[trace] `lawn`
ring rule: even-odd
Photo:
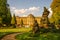
[[[30,33],[26,32],[28,33],[25,33],[21,35],[17,35],[16,38],[18,40],[60,40],[60,34],[58,33],[46,33],[40,34],[40,35],[36,37],[32,37]]]
[[[0,39],[4,36],[8,34],[19,32],[28,32],[32,29],[30,28],[14,28],[12,29],[0,29]]]
[[[11,29],[0,29],[0,38],[4,36],[5,35],[16,32],[25,32],[22,34],[20,34],[16,36],[16,39],[19,40],[60,40],[60,33],[54,33],[48,32],[50,33],[44,33],[37,36],[36,35],[35,33],[34,37],[32,33],[30,30],[32,30],[32,28],[15,28]]]
[[[0,29],[0,32],[28,32],[32,29],[30,28],[15,28],[11,29]]]

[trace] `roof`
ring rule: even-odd
[[[28,17],[34,18],[34,15],[30,14],[29,13]]]

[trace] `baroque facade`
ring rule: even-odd
[[[48,10],[45,6],[44,8],[44,11],[42,15],[42,17],[35,17],[34,15],[30,14],[26,17],[19,17],[17,16],[16,18],[17,22],[17,26],[20,26],[21,24],[21,20],[23,23],[23,24],[25,27],[30,26],[30,27],[34,25],[34,21],[35,19],[40,27],[48,28],[48,27],[50,24],[48,16],[50,12]]]
[[[39,17],[35,17],[34,15],[30,14],[26,17],[20,17],[16,16],[17,23],[17,27],[18,25],[20,28],[21,20],[23,21],[23,25],[26,27],[32,26],[34,22],[34,20],[38,20],[37,21],[40,26],[40,22],[41,18]]]

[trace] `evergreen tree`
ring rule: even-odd
[[[22,18],[20,23],[21,27],[23,27],[23,22]]]
[[[2,17],[0,17],[0,28],[2,25]]]
[[[6,14],[7,13],[7,9],[6,11],[7,8],[7,4],[6,6],[7,3],[7,0],[0,0],[0,13],[2,14]]]
[[[4,0],[0,0],[0,15],[2,18],[2,23],[4,24],[8,21],[6,20],[7,14],[6,16],[7,12],[7,7],[6,3],[7,5],[7,0],[2,1]]]
[[[16,28],[16,20],[15,13],[12,18],[11,23],[14,28]]]
[[[7,0],[0,0],[0,16],[2,20],[0,20],[2,23],[2,24],[6,24],[6,25],[10,24],[11,20],[11,16],[10,9],[7,7],[9,7],[7,3]]]
[[[11,23],[11,19],[12,17],[10,12],[10,8],[8,4],[7,5],[8,12],[7,15],[7,25],[10,25]]]

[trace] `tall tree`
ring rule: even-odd
[[[9,10],[8,6],[9,7],[7,3],[7,0],[0,0],[0,16],[2,20],[1,19],[0,21],[2,21],[3,24],[9,24],[11,20],[10,8]]]
[[[7,11],[7,7],[6,3],[7,5],[7,0],[2,1],[4,0],[0,0],[0,15],[2,18],[2,22],[5,23],[6,23],[6,19],[7,15],[6,16]]]
[[[7,18],[7,25],[10,25],[11,23],[11,18],[12,18],[10,10],[9,4],[7,4],[7,11],[8,9]]]
[[[44,11],[41,19],[41,23],[43,27],[48,27],[49,23],[50,23],[48,18],[49,12],[47,8],[45,7],[44,6]]]
[[[23,22],[22,18],[20,23],[21,27],[23,27]]]
[[[7,6],[6,3],[7,5],[7,0],[2,1],[4,0],[0,0],[0,13],[4,14],[8,13],[7,12],[6,8],[7,10]]]
[[[12,18],[11,23],[14,28],[16,28],[16,20],[15,13]]]
[[[53,13],[51,18],[52,22],[55,22],[55,24],[58,24],[58,20],[60,20],[60,0],[53,0],[52,4],[51,5],[51,6]]]

